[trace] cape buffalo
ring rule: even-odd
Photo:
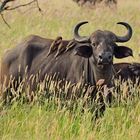
[[[116,63],[113,65],[116,73],[115,77],[118,79],[121,79],[123,81],[127,81],[129,78],[133,83],[133,84],[137,83],[138,85],[140,82],[140,63]]]
[[[10,82],[12,78],[12,82],[16,87],[20,76],[20,82],[26,76],[33,81],[31,77],[38,74],[38,80],[34,80],[34,82],[30,82],[30,80],[28,80],[31,90],[35,90],[37,83],[43,81],[46,75],[52,75],[56,74],[59,79],[63,79],[72,83],[76,83],[80,81],[87,84],[94,85],[101,79],[104,79],[104,84],[110,87],[114,84],[113,77],[114,73],[113,72],[113,55],[117,58],[122,58],[132,56],[132,51],[130,48],[123,46],[119,46],[115,43],[119,42],[123,43],[129,41],[132,35],[132,29],[128,23],[122,22],[116,23],[122,25],[127,28],[127,34],[123,36],[119,36],[110,31],[104,30],[106,31],[98,30],[94,31],[90,36],[80,36],[78,32],[79,27],[89,22],[85,21],[77,24],[74,29],[74,39],[70,40],[63,40],[62,37],[58,37],[56,40],[43,38],[39,36],[33,35],[29,36],[14,48],[5,53],[1,63],[1,81],[2,85],[5,80],[5,86],[9,85],[9,80]]]

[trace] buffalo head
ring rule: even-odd
[[[75,50],[75,54],[88,58],[93,57],[94,61],[94,63],[98,65],[98,66],[103,65],[105,65],[113,63],[113,55],[117,58],[122,58],[130,56],[132,56],[132,51],[130,48],[123,46],[119,46],[115,43],[117,42],[121,42],[121,43],[129,41],[132,35],[132,29],[128,23],[122,22],[120,22],[116,23],[125,26],[127,30],[127,34],[124,36],[119,36],[110,31],[104,31],[98,30],[92,33],[90,36],[86,37],[81,37],[78,32],[79,29],[81,25],[88,23],[86,20],[85,22],[81,22],[76,25],[74,29],[74,36],[75,40],[81,44]]]
[[[114,82],[112,79],[113,79],[113,75],[114,71],[113,66],[113,56],[115,56],[117,58],[122,58],[126,57],[131,56],[133,55],[131,49],[125,46],[119,46],[115,43],[119,42],[121,43],[126,42],[131,39],[132,33],[132,29],[128,23],[122,22],[120,22],[116,23],[125,26],[127,30],[127,34],[124,36],[119,36],[110,31],[104,30],[106,31],[97,30],[87,37],[86,36],[82,37],[79,35],[78,31],[81,25],[88,23],[88,22],[84,21],[86,22],[81,22],[76,25],[74,29],[74,37],[78,44],[75,49],[75,54],[76,54],[83,57],[88,58],[89,64],[88,73],[87,71],[88,78],[91,83],[97,83],[100,79],[104,79],[104,84],[106,84],[110,86],[112,86]]]

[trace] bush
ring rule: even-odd
[[[85,6],[83,5],[90,7],[94,7],[95,5],[103,3],[105,5],[110,7],[112,5],[116,5],[117,4],[117,0],[72,0],[75,1],[77,3],[78,3],[79,6]]]

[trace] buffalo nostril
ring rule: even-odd
[[[99,59],[102,59],[102,57],[103,56],[99,55]]]
[[[111,54],[108,58],[110,61],[112,58]]]

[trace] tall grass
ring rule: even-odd
[[[139,106],[140,108],[139,86],[133,87],[132,88],[131,83],[123,83],[120,87],[119,93],[120,94],[116,95],[116,91],[113,92],[113,100],[111,108],[107,107],[104,115],[96,120],[93,120],[93,113],[95,113],[91,111],[96,102],[90,103],[87,96],[77,98],[72,94],[74,98],[70,99],[64,98],[64,95],[68,93],[65,90],[59,89],[56,90],[54,86],[55,82],[49,81],[53,83],[47,87],[47,91],[42,90],[43,85],[39,85],[38,91],[34,95],[34,100],[31,102],[28,101],[28,97],[23,92],[21,96],[22,97],[13,99],[10,103],[11,104],[3,105],[1,101],[0,110],[0,139],[29,139],[76,139],[88,139],[109,139],[113,140],[128,139],[140,139],[140,131],[139,127],[140,123],[140,113]],[[11,88],[12,93],[15,92]],[[75,94],[79,92],[76,90]],[[81,90],[81,96],[83,93]],[[87,100],[86,105],[84,104]],[[68,87],[65,85],[66,89]]]
[[[46,96],[51,93],[55,93],[55,90],[51,84],[49,91],[44,91],[40,90],[36,93],[35,100],[32,104],[26,101],[27,97],[23,92],[22,97],[12,102],[12,104],[3,106],[2,102],[0,102],[0,139],[5,140],[9,139],[13,140],[20,139],[35,139],[39,140],[48,139],[56,139],[60,140],[63,139],[92,140],[96,139],[105,140],[109,139],[114,140],[127,140],[140,139],[140,106],[139,97],[140,87],[131,84],[127,85],[124,83],[120,85],[119,96],[116,97],[115,91],[114,94],[114,101],[111,108],[107,108],[103,117],[100,118],[96,121],[91,121],[92,117],[92,113],[89,111],[92,106],[85,107],[83,113],[83,98],[76,99],[76,103],[71,102],[67,102],[67,106],[65,106],[66,101],[60,101],[58,97],[52,96]],[[139,40],[140,36],[140,22],[139,18],[140,8],[139,9],[140,1],[136,0],[118,0],[118,4],[117,9],[110,9],[103,7],[99,7],[95,9],[82,8],[77,6],[72,0],[52,0],[50,1],[40,0],[40,5],[43,10],[43,15],[40,14],[37,9],[31,9],[27,7],[16,11],[6,12],[4,14],[11,27],[9,30],[0,18],[0,52],[1,58],[4,53],[4,50],[15,47],[17,43],[21,41],[25,37],[31,34],[36,34],[48,38],[56,38],[56,36],[61,35],[66,39],[71,39],[73,36],[72,29],[77,22],[85,20],[89,20],[89,24],[84,27],[80,30],[81,35],[90,35],[95,29],[110,30],[119,35],[125,35],[125,28],[115,24],[120,21],[126,21],[131,25],[134,31],[132,40],[124,44],[134,49],[134,58],[127,58],[120,60],[115,59],[115,62],[119,62],[123,61],[127,62],[140,61],[140,59],[138,55],[140,42]],[[61,103],[65,104],[62,106],[59,104]]]

